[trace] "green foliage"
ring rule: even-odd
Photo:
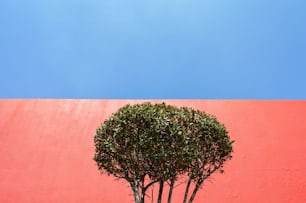
[[[189,108],[179,108],[164,104],[160,104],[142,103],[144,104],[128,105],[121,108],[104,122],[97,130],[94,139],[96,150],[94,158],[100,171],[128,180],[132,186],[135,182],[144,184],[144,178],[149,177],[151,181],[164,181],[171,180],[182,174],[188,174],[190,180],[200,184],[215,171],[222,168],[223,164],[226,160],[231,159],[232,145],[233,141],[231,141],[224,125],[218,122],[216,118],[199,111]]]

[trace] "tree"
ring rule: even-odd
[[[180,108],[164,104],[160,104],[142,103],[144,104],[126,105],[119,110],[103,122],[96,132],[94,139],[96,150],[94,157],[99,170],[128,181],[133,191],[135,203],[144,203],[147,189],[155,183],[159,183],[159,190],[157,202],[161,203],[164,185],[167,182],[170,188],[168,195],[168,203],[170,203],[175,182],[181,175],[187,175],[188,179],[183,202],[186,203],[191,184],[194,183],[195,187],[190,196],[189,203],[193,201],[197,192],[205,180],[214,172],[218,170],[222,171],[223,164],[226,160],[231,159],[232,143],[224,126],[214,117],[190,108]]]

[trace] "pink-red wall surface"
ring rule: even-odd
[[[56,203],[61,202],[65,203],[88,202],[118,203],[133,202],[133,196],[127,183],[106,175],[101,175],[93,161],[94,149],[93,138],[96,129],[101,122],[123,105],[129,103],[140,103],[144,101],[124,100],[0,100],[0,203],[36,203],[48,202]],[[196,197],[195,203],[301,203],[306,202],[306,101],[255,101],[199,100],[165,100],[167,104],[192,107],[214,115],[227,127],[230,137],[235,140],[233,158],[225,164],[225,174],[213,174]],[[179,185],[174,192],[173,203],[180,202],[185,185]]]

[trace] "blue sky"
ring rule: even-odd
[[[19,0],[0,0],[0,98],[135,98],[220,99],[306,99],[306,1],[302,0],[191,0],[111,0],[107,1],[95,0],[80,1],[76,0]]]

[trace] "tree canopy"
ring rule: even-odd
[[[191,184],[194,183],[195,187],[189,198],[189,202],[191,203],[204,180],[217,170],[222,170],[223,165],[226,160],[231,159],[232,145],[233,141],[229,137],[224,125],[219,122],[214,116],[209,115],[204,112],[185,107],[180,108],[163,103],[161,104],[142,103],[133,105],[128,104],[124,106],[105,120],[97,130],[94,139],[96,150],[94,158],[100,171],[113,175],[118,178],[122,178],[128,181],[133,191],[136,203],[142,203],[145,199],[145,194],[148,188],[155,183],[159,183],[160,187],[158,202],[161,202],[161,200],[164,182],[170,182],[170,188],[168,196],[168,202],[171,202],[171,197],[174,183],[180,175],[187,175],[188,177],[185,194],[183,202],[186,203],[189,190]]]

